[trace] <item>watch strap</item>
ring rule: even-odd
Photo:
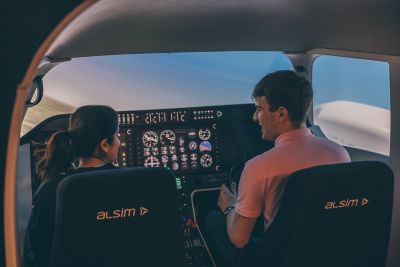
[[[223,213],[226,217],[231,211],[232,210],[236,207],[233,206],[229,206],[225,208],[223,212]]]

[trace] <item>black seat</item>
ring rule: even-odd
[[[131,168],[89,172],[73,175],[63,180],[58,187],[55,228],[55,233],[51,256],[51,266],[81,267],[96,266],[182,266],[184,258],[182,230],[180,231],[179,213],[175,177],[169,170],[162,168]]]
[[[249,252],[243,262],[243,266],[294,267],[298,266],[349,267],[385,267],[390,232],[393,194],[393,173],[388,166],[380,162],[356,162],[350,163],[320,166],[298,171],[289,177],[286,189],[277,216],[262,238],[261,242],[250,244],[248,248]]]

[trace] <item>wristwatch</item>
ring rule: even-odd
[[[226,217],[230,212],[232,210],[236,207],[234,206],[229,206],[225,208],[223,212],[223,213]]]

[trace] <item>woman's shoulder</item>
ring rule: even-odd
[[[91,171],[95,171],[104,170],[115,169],[119,167],[117,167],[111,163],[108,163],[103,165],[95,167],[79,167],[73,170],[68,171],[67,173],[68,177],[70,175],[87,172]]]
[[[105,164],[99,167],[98,168],[102,170],[115,169],[119,168],[118,167],[114,165],[114,164],[110,162],[110,163]]]
[[[43,198],[52,194],[56,192],[57,188],[57,187],[60,182],[60,181],[67,175],[63,173],[50,179],[46,179],[42,181],[42,182],[36,191],[33,197],[34,202],[36,199]]]

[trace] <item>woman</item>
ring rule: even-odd
[[[112,162],[116,160],[120,142],[118,135],[118,115],[111,107],[98,105],[92,105],[79,107],[70,117],[69,122],[68,131],[60,131],[53,134],[49,140],[41,158],[37,164],[37,171],[43,180],[33,197],[33,203],[31,216],[28,226],[24,252],[24,258],[25,266],[48,266],[48,262],[54,231],[54,227],[56,200],[56,193],[59,182],[65,177],[74,174],[89,171],[115,168]],[[79,160],[79,166],[75,168],[73,162]]]

